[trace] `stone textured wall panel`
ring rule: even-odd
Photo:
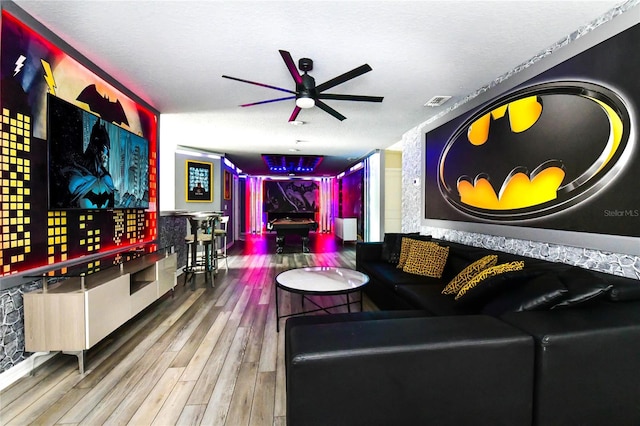
[[[566,246],[550,243],[530,241],[491,235],[425,226],[420,229],[421,233],[445,240],[483,248],[493,249],[540,259],[583,267],[589,269],[636,279],[640,279],[640,257],[623,254],[619,254],[577,247]]]
[[[167,248],[173,246],[177,256],[177,261],[178,269],[186,265],[186,248],[184,239],[187,234],[187,220],[185,217],[173,216],[161,216],[159,220],[159,248]]]
[[[8,289],[0,292],[0,317],[2,320],[0,327],[0,373],[16,365],[25,359],[29,354],[24,351],[25,340],[24,331],[24,321],[23,294],[33,291],[37,289],[41,288],[41,281],[39,280],[21,286]]]

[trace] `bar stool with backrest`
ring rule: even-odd
[[[227,250],[227,228],[229,220],[229,216],[221,216],[218,221],[219,227],[215,227],[213,231],[214,239],[222,239],[221,244],[216,244],[218,248],[215,253],[215,257],[217,262],[217,259],[224,259],[226,268],[228,271]]]
[[[211,232],[215,222],[216,216],[204,214],[195,214],[187,217],[188,222],[191,233],[185,237],[185,244],[187,248],[187,264],[184,269],[185,275],[184,285],[186,285],[187,280],[191,280],[191,288],[195,291],[195,275],[201,273],[205,273],[205,282],[210,282],[213,288],[213,275],[215,271],[215,264],[214,260],[215,248],[215,241]]]

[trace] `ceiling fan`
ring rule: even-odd
[[[308,58],[301,58],[298,63],[299,68],[304,74],[299,73],[289,52],[284,50],[278,50],[296,84],[296,91],[225,75],[221,77],[289,93],[295,95],[239,105],[245,107],[287,100],[296,99],[296,105],[289,119],[290,122],[295,120],[301,110],[317,106],[334,117],[341,121],[347,118],[322,101],[323,99],[372,102],[382,102],[384,97],[355,95],[333,94],[323,92],[327,90],[372,70],[369,65],[365,64],[316,86],[315,79],[307,73],[313,69],[313,61]]]

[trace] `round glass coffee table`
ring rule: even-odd
[[[275,293],[276,301],[277,331],[279,332],[279,319],[287,317],[321,311],[331,313],[329,309],[347,306],[348,312],[351,312],[351,304],[359,303],[362,312],[362,289],[369,281],[369,277],[365,274],[348,268],[316,266],[312,267],[297,268],[285,271],[277,275],[275,279],[276,285]],[[303,311],[280,316],[278,294],[278,289],[302,295]],[[346,295],[346,303],[323,307],[307,297],[312,295],[326,296],[331,295]],[[305,299],[315,305],[316,309],[304,310],[304,303]],[[355,292],[360,292],[359,300],[349,301],[349,295]]]

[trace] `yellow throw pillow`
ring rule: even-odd
[[[456,295],[464,285],[481,271],[485,269],[496,265],[498,259],[497,255],[486,255],[466,267],[453,278],[441,292],[443,294],[451,294]]]
[[[412,245],[416,240],[406,237],[402,237],[401,244],[401,248],[397,268],[403,269],[409,254]]]
[[[480,285],[488,278],[508,272],[513,271],[518,271],[524,269],[524,261],[515,261],[506,263],[487,268],[480,272],[462,287],[454,299],[458,300],[466,294],[467,292],[475,287]]]
[[[444,247],[432,242],[422,241],[414,241],[412,245],[406,262],[403,268],[404,272],[425,276],[440,278],[444,269],[448,255],[449,247]]]

